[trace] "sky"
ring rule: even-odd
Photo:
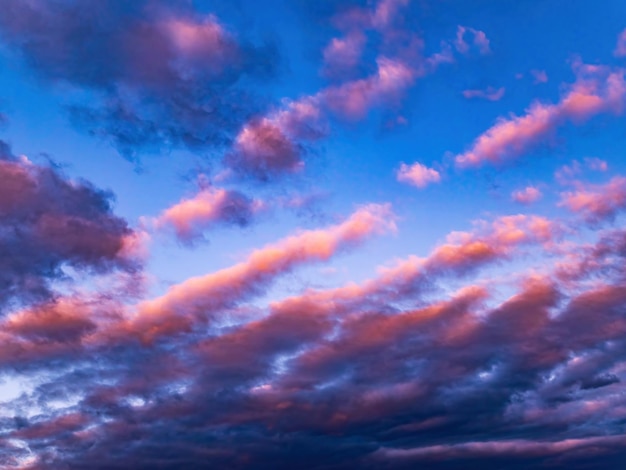
[[[623,1],[439,0],[3,0],[0,15],[0,467],[10,469],[355,469],[617,469],[626,459],[626,87],[626,5]]]

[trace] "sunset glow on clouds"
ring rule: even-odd
[[[4,0],[0,16],[0,468],[29,470],[133,468],[368,469],[595,469],[620,468],[626,460],[626,164],[622,154],[626,146],[626,3],[614,0],[592,7],[585,1],[527,3],[486,1],[326,0],[314,2]]]

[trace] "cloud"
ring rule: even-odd
[[[351,73],[359,64],[365,47],[366,37],[361,31],[351,31],[345,38],[333,38],[323,51],[323,58],[324,62],[323,71],[324,75],[331,77],[337,77]]]
[[[511,196],[513,201],[523,204],[530,204],[539,200],[542,196],[541,192],[538,188],[531,186],[526,187],[526,188],[519,190],[513,192]]]
[[[369,78],[350,82],[340,86],[329,88],[323,91],[321,97],[325,105],[334,113],[351,120],[358,120],[364,118],[375,105],[396,105],[406,90],[412,86],[417,75],[413,69],[401,61],[382,57],[377,60],[377,73]]]
[[[548,82],[548,78],[547,73],[543,70],[532,69],[530,72],[534,79],[534,84],[546,83]]]
[[[508,458],[517,457],[523,462],[530,463],[534,458],[557,455],[566,455],[571,452],[576,453],[584,453],[590,449],[600,453],[618,454],[626,439],[625,435],[576,439],[569,439],[558,441],[532,441],[524,439],[483,442],[469,442],[460,444],[429,446],[407,449],[395,449],[383,448],[376,453],[383,459],[411,459],[438,460],[442,459],[453,462],[470,458],[477,460],[481,457],[505,456]],[[568,461],[577,457],[569,457],[565,461]]]
[[[227,153],[224,163],[236,172],[263,180],[300,171],[305,167],[311,144],[329,135],[332,120],[358,122],[367,118],[373,110],[383,109],[396,114],[403,106],[403,100],[419,78],[436,71],[438,66],[455,62],[452,45],[443,40],[440,51],[427,57],[424,52],[424,42],[405,24],[403,10],[409,2],[402,0],[383,0],[370,8],[348,5],[330,19],[333,25],[342,32],[341,36],[332,38],[324,50],[324,72],[336,81],[314,93],[292,100],[284,100],[281,107],[273,109],[262,116],[256,116],[247,122],[238,133],[231,151]],[[483,32],[470,28],[465,30],[473,35],[473,45],[482,53],[489,51],[489,42]],[[361,67],[362,57],[374,57],[374,63],[367,67]],[[364,77],[355,76],[360,69],[375,70]],[[373,44],[374,50],[366,49]],[[378,39],[370,41],[372,35]]]
[[[56,0],[52,2],[7,0],[0,23],[0,37],[45,79],[54,83],[66,83],[90,93],[90,104],[73,103],[68,106],[72,122],[111,143],[126,157],[133,158],[143,151],[161,151],[179,147],[195,150],[222,147],[230,143],[239,125],[256,111],[255,99],[250,92],[252,88],[241,83],[273,75],[277,59],[274,47],[266,45],[257,46],[238,38],[224,27],[214,15],[199,13],[187,7],[184,2],[170,2],[142,0],[128,4],[117,2],[103,4],[97,1],[75,2]]]
[[[599,171],[603,172],[608,170],[608,163],[605,161],[596,157],[585,158],[583,163],[577,160],[573,160],[570,165],[564,165],[555,172],[555,178],[558,183],[564,185],[570,184],[576,181],[575,178],[583,174],[585,169],[595,171]]]
[[[559,103],[551,105],[538,102],[533,102],[524,115],[507,118],[500,118],[494,125],[475,140],[469,150],[456,156],[456,164],[460,167],[476,167],[486,163],[499,164],[513,159],[533,150],[541,143],[549,139],[558,128],[568,123],[580,124],[599,114],[606,113],[621,114],[626,94],[626,84],[624,80],[624,71],[620,69],[612,70],[606,67],[576,64],[575,68],[578,74],[578,79],[569,89]]]
[[[29,469],[66,468],[258,468],[285,469],[302,468],[557,469],[622,468],[625,456],[626,390],[626,228],[600,224],[617,217],[626,205],[626,177],[610,175],[602,185],[585,182],[586,173],[608,171],[608,163],[594,156],[575,160],[556,171],[562,199],[547,215],[488,213],[431,242],[429,229],[443,214],[420,218],[421,225],[397,248],[404,254],[368,271],[374,259],[367,244],[373,237],[402,230],[412,206],[397,216],[390,204],[365,204],[323,226],[300,229],[237,255],[232,264],[180,281],[154,294],[149,274],[139,270],[152,236],[165,229],[190,242],[218,225],[241,226],[253,218],[263,203],[236,190],[203,185],[135,230],[113,212],[110,193],[14,154],[0,141],[0,333],[0,467]],[[442,44],[441,52],[427,57],[405,23],[407,0],[385,0],[372,4],[359,0],[346,0],[334,20],[341,40],[359,30],[368,40],[356,63],[377,57],[369,74],[359,78],[339,76],[318,92],[282,102],[239,123],[226,146],[227,171],[265,179],[302,170],[310,146],[330,134],[330,123],[367,119],[375,110],[396,111],[419,78],[456,57],[453,42]],[[189,3],[112,2],[105,5],[134,19],[119,22],[118,36],[141,15],[147,42],[155,25],[174,51],[168,64],[196,84],[196,74],[221,74],[232,67],[232,53],[243,47],[227,28],[213,16],[189,13]],[[556,104],[536,104],[539,114],[509,118],[496,143],[507,150],[533,147],[567,123],[580,123],[600,113],[619,113],[623,98],[620,70],[576,64],[578,77]],[[9,2],[18,23],[44,8],[55,18],[74,12],[66,0]],[[419,187],[440,181],[440,171],[415,163],[400,165],[396,178]],[[301,208],[320,196],[316,184],[296,198],[288,187],[268,207]],[[479,53],[485,37],[466,27],[459,35],[467,55]],[[520,187],[511,196],[525,204],[542,196],[537,186]],[[151,67],[162,59],[146,56],[140,68],[148,87],[153,87]],[[102,26],[110,21],[96,2],[74,7],[89,9]],[[86,64],[75,64],[87,81],[110,80],[92,75]],[[326,283],[347,276],[353,268],[357,280],[326,287]],[[213,72],[205,71],[201,58],[215,64]],[[341,256],[361,249],[358,261]],[[493,151],[497,161],[515,157]],[[530,136],[524,144],[509,134]],[[32,29],[48,31],[55,22]]]
[[[458,25],[456,38],[454,45],[457,51],[462,54],[468,54],[473,46],[481,54],[488,54],[491,52],[489,40],[484,32],[476,29]],[[471,35],[473,38],[471,45],[466,42],[465,38],[467,34]]]
[[[89,318],[80,314],[81,310],[74,302],[64,299],[48,304],[41,304],[31,309],[19,311],[8,318],[4,326],[5,331],[29,340],[47,340],[53,342],[73,342],[96,328],[96,324]]]
[[[411,184],[419,188],[423,188],[432,183],[438,183],[441,179],[440,173],[436,170],[425,166],[417,162],[409,166],[403,162],[396,174],[398,181]]]
[[[246,261],[218,272],[191,279],[169,289],[167,293],[159,298],[145,302],[138,307],[138,313],[130,328],[147,337],[165,332],[170,328],[177,330],[186,329],[195,316],[201,319],[213,316],[219,310],[233,305],[258,291],[277,275],[288,271],[299,264],[316,260],[327,260],[338,250],[361,242],[370,235],[395,229],[394,218],[389,205],[367,205],[358,210],[342,223],[323,230],[307,231],[287,238],[277,243],[252,252]]]
[[[473,89],[464,90],[462,93],[464,97],[469,99],[474,98],[480,98],[485,99],[491,101],[498,101],[504,96],[505,92],[505,88],[503,87],[496,89],[490,86],[483,90],[477,89]]]
[[[50,282],[67,277],[62,268],[71,267],[82,272],[104,272],[116,269],[132,270],[135,262],[130,259],[126,247],[134,234],[124,220],[114,215],[111,206],[111,194],[97,189],[85,181],[71,181],[53,168],[34,164],[25,157],[16,157],[11,154],[8,146],[4,142],[0,146],[0,179],[4,182],[0,190],[0,255],[2,267],[0,271],[0,296],[2,307],[11,300],[20,303],[46,298],[52,295]]]
[[[40,307],[11,314],[2,325],[3,365],[8,359],[25,371],[37,361],[48,366],[42,384],[7,404],[18,419],[1,422],[8,438],[26,443],[37,466],[154,466],[165,468],[224,466],[287,468],[332,465],[339,468],[423,465],[436,468],[487,467],[504,461],[509,469],[550,464],[563,468],[599,462],[610,466],[622,457],[623,381],[626,324],[621,313],[626,294],[619,281],[624,273],[624,231],[618,229],[589,246],[588,255],[614,266],[587,264],[584,277],[602,275],[603,283],[561,282],[554,272],[528,272],[515,279],[498,274],[530,255],[526,248],[546,249],[560,231],[557,222],[536,216],[513,215],[475,224],[472,232],[453,232],[424,258],[411,256],[366,282],[327,290],[310,291],[256,308],[254,316],[225,324],[206,324],[195,319],[219,308],[234,315],[276,276],[303,262],[326,258],[376,232],[394,229],[388,207],[370,206],[358,210],[343,222],[325,229],[302,232],[255,251],[239,265],[182,283],[158,299],[142,302],[129,310],[137,312],[136,332],[153,339],[144,343],[115,336],[117,322],[127,322],[133,315],[102,314],[116,310],[112,305],[57,300],[47,312]],[[26,417],[22,410],[37,403],[49,403],[53,396],[68,405]],[[176,331],[174,321],[158,324],[146,320],[166,317],[176,311],[187,326]],[[573,254],[581,247],[570,247],[564,255]]]
[[[246,124],[237,135],[232,151],[227,154],[224,160],[227,166],[238,172],[251,175],[258,179],[266,180],[283,173],[297,172],[303,168],[302,155],[305,151],[305,146],[300,141],[314,141],[325,135],[327,131],[321,120],[322,113],[318,96],[304,98],[298,101],[287,101],[283,109],[276,110],[265,117],[253,120]]]
[[[202,237],[203,231],[215,225],[228,225],[245,226],[250,223],[255,214],[264,207],[260,200],[252,200],[239,191],[212,187],[203,188],[191,198],[184,199],[163,211],[153,222],[158,231],[172,227],[180,241],[189,242]]]
[[[620,210],[626,207],[626,178],[619,176],[615,176],[607,183],[603,185],[598,185],[580,186],[577,190],[569,192],[562,193],[560,205],[564,206],[574,212],[581,214],[587,221],[596,223],[606,220],[612,220]]]
[[[382,56],[377,59],[377,72],[366,78],[349,81],[339,85],[330,86],[313,95],[303,97],[295,101],[286,100],[282,109],[271,112],[265,117],[253,119],[245,125],[236,137],[233,149],[225,157],[225,164],[235,170],[264,180],[286,173],[293,173],[302,170],[305,164],[303,158],[307,151],[307,144],[325,137],[329,133],[327,122],[330,116],[354,122],[364,119],[374,107],[385,107],[392,108],[400,105],[402,97],[422,72],[416,70],[403,61]]]

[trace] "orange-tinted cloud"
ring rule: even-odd
[[[507,118],[501,118],[489,129],[476,139],[469,150],[456,156],[456,164],[461,167],[475,167],[486,163],[497,164],[516,158],[534,149],[541,143],[549,139],[558,128],[569,122],[580,124],[594,116],[603,113],[620,114],[623,110],[624,100],[626,96],[626,83],[624,79],[624,71],[620,69],[612,70],[607,67],[578,64],[574,64],[579,77],[557,104],[532,103],[524,115]]]
[[[566,207],[572,211],[581,214],[588,222],[599,222],[603,220],[609,220],[614,218],[618,211],[626,207],[626,178],[617,175],[604,185],[598,185],[580,186],[576,191],[562,193],[561,205]]]
[[[216,312],[246,298],[257,291],[275,276],[288,271],[299,264],[319,260],[327,260],[339,250],[361,242],[371,235],[395,229],[394,217],[389,205],[371,205],[363,206],[342,223],[320,230],[305,231],[284,239],[277,243],[252,252],[244,262],[214,273],[190,279],[169,289],[167,293],[156,299],[144,302],[137,307],[137,316],[132,321],[132,328],[149,337],[164,329],[186,329],[195,317],[210,318]]]
[[[154,222],[156,229],[173,228],[177,236],[184,241],[190,241],[200,236],[203,230],[214,225],[225,224],[244,226],[250,222],[255,213],[262,209],[263,205],[261,201],[251,199],[238,191],[209,187],[202,189],[191,198],[182,200],[164,211]]]

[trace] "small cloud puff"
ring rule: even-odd
[[[417,162],[410,165],[401,162],[400,167],[396,174],[397,180],[403,182],[410,184],[419,188],[423,188],[432,183],[439,183],[441,180],[441,174],[435,169],[427,167]]]
[[[541,192],[537,187],[529,186],[523,189],[512,192],[512,199],[516,202],[523,204],[530,204],[538,200],[543,196]]]

